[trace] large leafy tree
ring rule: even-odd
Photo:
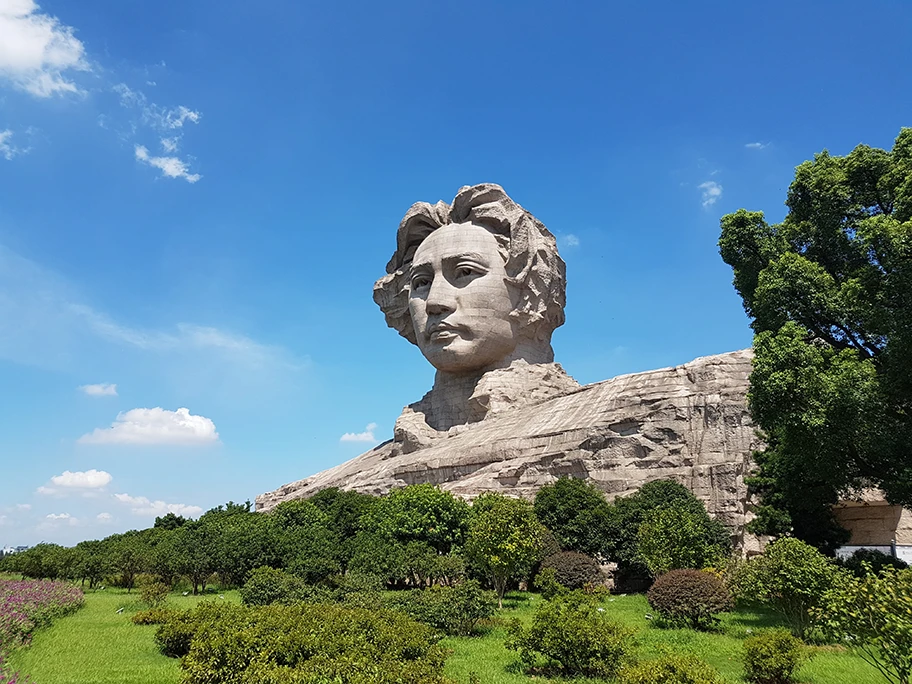
[[[600,555],[603,546],[604,528],[608,514],[609,504],[600,490],[589,481],[577,478],[562,477],[555,482],[544,486],[537,492],[534,502],[534,510],[539,519],[554,535],[562,548],[593,556]]]
[[[416,484],[395,490],[372,505],[360,521],[365,530],[383,535],[402,543],[417,542],[426,543],[440,553],[449,553],[452,547],[462,545],[469,511],[469,505],[449,492],[429,484]]]
[[[891,502],[912,506],[912,464],[907,451],[912,439],[912,272],[912,128],[901,131],[891,151],[860,145],[843,158],[823,152],[798,167],[786,201],[788,212],[781,224],[769,225],[761,212],[738,211],[721,219],[721,257],[733,268],[735,285],[755,332],[755,358],[749,400],[752,416],[765,435],[768,447],[756,456],[760,471],[752,481],[763,502],[752,530],[770,534],[792,533],[826,550],[846,541],[846,534],[833,520],[831,506],[849,491],[870,484],[880,487]]]

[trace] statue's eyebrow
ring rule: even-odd
[[[487,266],[489,262],[487,257],[477,252],[466,252],[446,257],[442,260],[448,264],[461,260],[467,259],[479,262],[482,265]],[[422,270],[432,270],[432,264],[429,262],[421,262],[416,264],[412,264],[409,270],[410,276]]]
[[[473,252],[467,252],[451,256],[445,258],[444,261],[450,262],[465,259],[476,261],[484,265],[488,265],[488,258],[479,253]]]

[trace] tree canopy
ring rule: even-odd
[[[792,533],[826,550],[845,541],[846,535],[834,522],[830,508],[843,495],[869,484],[881,488],[892,503],[912,506],[912,466],[907,447],[912,441],[912,239],[912,128],[902,129],[891,151],[860,145],[843,158],[824,151],[798,166],[786,200],[788,212],[781,224],[769,225],[761,212],[738,211],[721,218],[720,255],[734,270],[734,286],[741,296],[755,334],[755,358],[748,401],[752,415],[766,438],[767,448],[757,456],[759,471],[751,483],[764,502],[752,530],[769,534]]]

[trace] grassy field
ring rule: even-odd
[[[154,626],[134,626],[128,618],[141,607],[135,594],[110,589],[103,592],[87,592],[85,608],[35,635],[32,646],[14,653],[10,659],[14,668],[30,675],[36,684],[180,684],[178,661],[161,656],[153,642]],[[722,633],[704,633],[656,628],[645,616],[650,611],[643,595],[610,597],[604,605],[617,619],[637,630],[640,656],[646,658],[658,656],[664,651],[693,653],[709,662],[729,681],[740,682],[742,673],[740,658],[741,640],[752,631],[777,624],[771,615],[740,611],[724,620]],[[476,673],[483,684],[529,684],[534,681],[517,670],[516,655],[504,649],[504,627],[495,624],[482,635],[470,638],[447,638],[443,643],[454,652],[447,663],[447,674],[461,684],[470,683],[470,673]],[[832,648],[814,649],[814,657],[801,671],[801,680],[808,684],[880,684],[884,681],[873,668],[851,654]],[[542,599],[536,595],[515,593],[509,596],[502,616],[528,622]],[[175,608],[191,607],[201,600],[239,601],[237,592],[225,592],[223,600],[214,595],[199,597],[172,595],[168,604]],[[592,680],[574,679],[575,684],[583,684]]]
[[[657,657],[667,652],[694,654],[712,665],[730,682],[742,682],[741,641],[753,631],[767,627],[780,626],[774,616],[757,612],[740,611],[727,616],[724,620],[721,633],[705,633],[681,629],[660,629],[644,617],[651,612],[644,595],[610,597],[605,604],[606,610],[623,623],[637,630],[640,657],[645,659]],[[534,680],[518,671],[516,654],[504,649],[505,629],[495,626],[481,638],[448,638],[444,644],[454,652],[447,663],[447,674],[462,684],[468,684],[470,673],[475,672],[483,684],[529,684]],[[840,649],[814,648],[814,658],[800,670],[800,680],[808,684],[884,684],[884,680],[876,670],[859,658]],[[543,599],[533,594],[512,594],[505,607],[509,607],[508,617],[517,617],[525,623],[529,622],[536,607]],[[576,684],[593,680],[578,679],[571,680]]]

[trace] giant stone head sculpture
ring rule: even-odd
[[[565,287],[565,264],[558,254],[555,238],[541,222],[507,196],[501,186],[490,184],[461,187],[452,204],[419,202],[411,207],[399,225],[396,251],[387,266],[387,274],[375,283],[374,298],[385,315],[388,325],[418,347],[438,372],[455,375],[478,374],[522,360],[532,364],[553,362],[551,339],[553,330],[564,323]]]

